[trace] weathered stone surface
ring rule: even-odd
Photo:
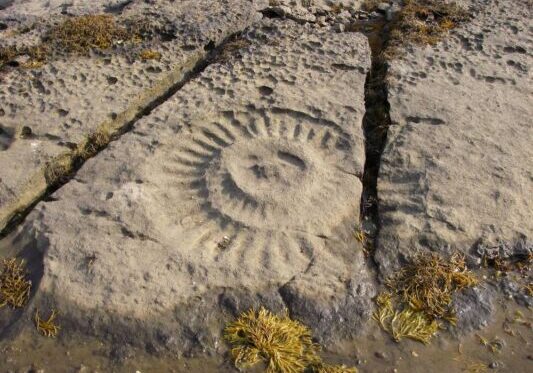
[[[369,14],[361,9],[362,1],[358,0],[277,0],[268,2],[268,7],[263,8],[263,13],[271,17],[289,18],[301,24],[309,23],[318,28],[325,28],[340,32],[345,30],[345,26],[355,23],[358,19],[367,19]]]
[[[39,18],[47,14],[68,14],[75,15],[91,13],[100,13],[117,11],[128,5],[132,1],[126,0],[94,0],[90,1],[80,0],[72,0],[68,2],[61,0],[0,0],[0,9],[4,10],[1,18]]]
[[[421,249],[441,249],[447,246],[467,252],[481,238],[484,242],[509,241],[532,236],[533,186],[533,128],[531,124],[531,78],[530,74],[532,39],[528,1],[515,0],[511,1],[470,1],[473,20],[450,34],[448,38],[434,47],[416,47],[400,59],[392,62],[389,80],[389,99],[392,124],[383,156],[378,184],[381,228],[376,258],[384,274],[390,273],[402,259]]]
[[[0,76],[0,221],[4,209],[20,196],[29,179],[52,157],[66,151],[74,144],[78,143],[104,122],[126,121],[143,107],[180,81],[211,48],[233,33],[243,30],[257,17],[255,3],[251,0],[198,1],[197,0],[175,2],[159,1],[129,1],[117,17],[117,22],[136,20],[149,23],[155,33],[153,37],[132,46],[115,45],[112,49],[88,56],[68,56],[48,62],[41,69],[13,69]],[[0,15],[7,28],[0,33],[7,36],[0,41],[2,45],[36,45],[51,23],[62,19],[60,2],[30,1],[6,8]],[[120,2],[77,1],[66,7],[68,14],[91,14],[101,12]],[[147,49],[160,53],[161,59],[144,61],[139,57],[140,52]],[[28,33],[17,34],[12,30],[33,24]],[[31,136],[20,136],[23,127],[31,128]]]
[[[364,140],[361,126],[364,113],[364,84],[371,60],[367,40],[360,34],[320,33],[288,21],[266,20],[238,43],[247,45],[234,60],[215,62],[121,138],[83,166],[76,176],[49,200],[38,205],[15,234],[28,238],[42,252],[44,272],[34,300],[42,307],[49,305],[60,309],[65,327],[135,343],[149,343],[152,349],[186,350],[195,344],[214,351],[225,318],[259,304],[278,311],[286,304],[302,320],[316,328],[319,339],[350,337],[363,328],[370,315],[373,291],[360,245],[354,240],[353,229],[359,218],[362,173],[364,164]]]

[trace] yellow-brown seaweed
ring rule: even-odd
[[[8,259],[4,258],[0,260],[0,308],[9,305],[14,308],[22,308],[29,298],[31,289],[31,282],[27,278],[27,273],[23,259],[19,263],[16,258]]]
[[[240,315],[237,320],[229,323],[224,330],[224,337],[232,346],[231,353],[235,366],[239,369],[247,368],[262,362],[266,365],[266,373],[301,373],[305,372],[322,373],[357,373],[356,368],[348,368],[342,365],[332,365],[324,364],[319,356],[320,346],[313,342],[310,329],[301,323],[290,318],[286,312],[280,316],[276,315],[261,307],[259,311],[251,310]]]
[[[54,309],[48,319],[46,320],[41,319],[40,315],[37,309],[34,318],[36,325],[37,330],[43,335],[47,337],[54,337],[58,334],[60,327],[55,324],[55,320],[57,313]]]
[[[391,291],[398,295],[402,301],[416,311],[422,311],[432,318],[453,318],[454,313],[451,308],[452,294],[465,288],[475,286],[478,282],[474,275],[467,269],[463,255],[456,253],[446,259],[434,253],[427,253],[416,256],[413,262],[404,267],[393,277],[387,281],[387,285]]]

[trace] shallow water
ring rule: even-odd
[[[498,310],[489,326],[477,332],[470,333],[459,340],[448,331],[441,331],[434,339],[431,344],[426,346],[418,342],[407,340],[396,343],[372,321],[367,336],[356,341],[340,346],[334,346],[335,353],[324,351],[325,361],[339,363],[357,367],[361,373],[380,372],[408,372],[412,373],[443,372],[527,372],[533,370],[533,330],[531,326],[533,319],[533,311],[502,300],[503,305],[498,305]],[[218,372],[238,372],[233,367],[225,350],[216,356],[208,357],[182,357],[166,355],[155,356],[141,350],[123,346],[114,346],[100,342],[88,337],[60,335],[57,339],[43,337],[29,324],[15,339],[2,342],[0,348],[2,359],[0,363],[0,372],[28,372],[42,369],[46,372],[174,372],[178,373],[193,372],[213,373]],[[480,337],[488,341],[500,340],[501,350],[491,350],[490,346],[483,345]],[[526,323],[514,322],[517,311],[521,312]],[[261,366],[247,372],[259,372],[264,371]],[[497,368],[489,369],[489,364],[493,364]]]

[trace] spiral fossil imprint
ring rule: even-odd
[[[167,216],[177,215],[172,223],[182,226],[184,230],[199,230],[200,244],[211,243],[218,232],[230,232],[229,248],[238,235],[250,236],[240,239],[247,242],[249,250],[255,240],[252,236],[264,235],[268,241],[280,239],[301,242],[294,245],[286,243],[282,245],[301,247],[302,237],[328,235],[343,218],[358,217],[359,182],[354,175],[344,171],[342,165],[353,161],[352,146],[349,135],[333,123],[315,118],[301,113],[281,109],[276,111],[249,110],[245,112],[227,112],[192,126],[190,133],[177,136],[172,150],[161,155],[156,173],[162,176],[160,201],[156,207]]]

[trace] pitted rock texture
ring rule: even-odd
[[[16,68],[0,74],[0,166],[0,210],[18,197],[30,177],[44,166],[50,158],[68,150],[104,122],[112,122],[124,112],[134,112],[177,82],[207,54],[207,50],[217,45],[225,38],[244,29],[252,23],[257,16],[254,2],[250,0],[199,1],[193,0],[174,3],[166,1],[130,1],[122,10],[116,21],[119,25],[127,21],[147,22],[154,32],[150,38],[133,45],[119,43],[112,48],[85,56],[69,55],[52,59],[42,67],[37,69]],[[1,32],[7,36],[0,41],[1,45],[36,45],[51,24],[68,18],[49,2],[29,1],[2,11],[0,18],[9,27]],[[99,13],[102,6],[110,6],[110,2],[78,2],[67,9],[81,5],[76,15]],[[151,50],[159,53],[162,58],[146,61],[139,57],[142,50]],[[38,21],[28,21],[21,15],[27,12],[33,16],[39,15]],[[33,7],[46,6],[51,8],[50,14],[43,10],[32,11]],[[24,126],[31,129],[31,136],[20,136]],[[28,33],[12,32],[33,24]]]
[[[466,252],[480,239],[486,242],[511,241],[532,236],[533,186],[533,135],[531,101],[532,97],[530,68],[532,61],[533,34],[530,25],[530,2],[521,0],[506,1],[478,1],[464,2],[473,18],[469,23],[452,32],[446,40],[433,47],[418,47],[411,50],[402,58],[391,63],[388,84],[391,122],[386,148],[383,155],[378,185],[381,230],[376,258],[384,273],[391,273],[400,261],[420,249],[456,249]]]
[[[278,311],[285,305],[314,328],[319,339],[348,338],[363,329],[370,316],[373,288],[360,245],[354,239],[353,229],[359,219],[362,171],[364,163],[364,140],[361,126],[364,113],[364,84],[370,65],[370,52],[366,39],[360,34],[320,33],[288,21],[266,20],[236,43],[247,45],[229,60],[218,60],[140,122],[132,130],[88,162],[68,184],[36,207],[16,233],[28,237],[43,253],[44,273],[35,297],[38,305],[53,304],[60,310],[66,326],[98,334],[180,350],[199,344],[205,349],[214,350],[224,322],[232,314],[262,305]]]
[[[129,0],[94,0],[90,1],[78,0],[72,0],[67,2],[63,0],[0,0],[0,9],[5,11],[2,18],[9,18],[13,17],[22,18],[37,18],[41,17],[45,14],[66,14],[75,15],[91,13],[117,12],[132,2]]]

